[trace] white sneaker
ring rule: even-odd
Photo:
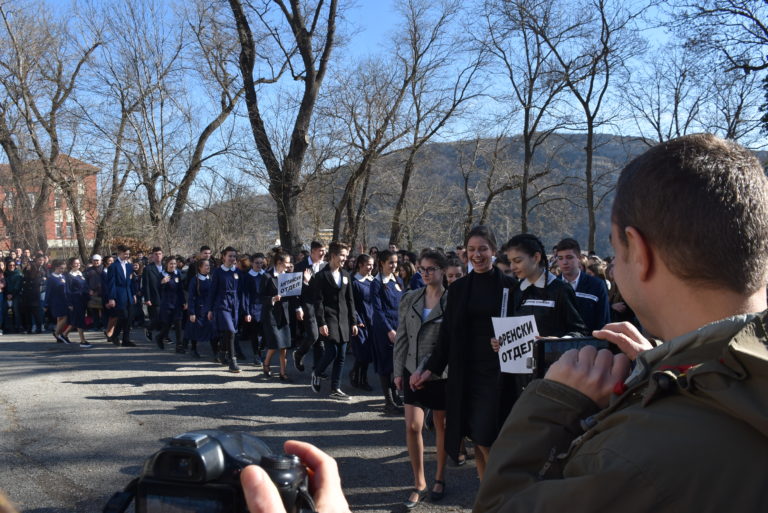
[[[330,393],[330,397],[334,399],[345,401],[349,401],[351,397],[340,389],[335,389]]]

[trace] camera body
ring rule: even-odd
[[[259,465],[265,470],[277,488],[288,513],[315,509],[308,491],[308,477],[307,470],[296,456],[283,454],[275,455],[259,437],[240,432],[229,433],[217,430],[200,430],[182,434],[175,437],[163,448],[148,459],[136,484],[135,513],[159,513],[169,511],[177,513],[209,513],[248,512],[240,482],[240,471],[247,465]]]
[[[533,357],[529,359],[527,366],[533,369],[533,378],[538,379],[543,378],[550,366],[556,361],[567,351],[571,349],[578,350],[588,345],[595,347],[598,351],[602,349],[608,349],[615,353],[619,349],[605,340],[598,339],[593,337],[579,337],[577,338],[542,338],[535,341],[533,348]]]

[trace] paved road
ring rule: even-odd
[[[103,336],[88,334],[95,347],[87,350],[54,343],[51,335],[5,335],[0,338],[0,486],[23,513],[100,512],[105,500],[139,473],[144,460],[173,435],[196,429],[244,430],[263,438],[276,451],[286,439],[296,438],[316,444],[338,460],[345,490],[353,511],[370,512],[406,511],[402,504],[413,482],[404,441],[404,423],[401,417],[387,417],[378,412],[384,404],[376,392],[355,396],[350,403],[340,403],[313,393],[308,386],[308,375],[289,368],[294,384],[264,378],[249,364],[240,375],[232,375],[207,359],[197,360],[156,349],[141,340],[138,348],[118,348],[105,342]],[[469,512],[478,484],[472,460],[462,467],[448,467],[446,497],[438,504],[421,503],[414,512]],[[434,437],[430,432],[425,437],[428,481],[434,474]]]

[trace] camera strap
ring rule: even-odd
[[[102,511],[105,513],[122,513],[126,511],[136,495],[139,478],[134,478],[125,488],[122,492],[117,492],[110,498]]]

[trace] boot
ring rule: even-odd
[[[368,392],[373,391],[372,386],[368,382],[367,367],[364,367],[359,370],[359,384],[360,384],[359,388]]]
[[[181,343],[177,343],[175,347],[175,349],[176,353],[181,354],[185,354],[187,351],[188,342],[186,338],[184,339],[183,339]]]
[[[355,388],[361,388],[360,386],[359,375],[359,369],[357,364],[356,362],[352,369],[349,373],[349,377],[351,385]]]
[[[384,395],[385,404],[384,405],[383,412],[388,415],[394,415],[403,413],[404,409],[396,404],[392,396],[392,390],[390,387],[390,376],[380,376],[381,387],[383,391]]]
[[[216,363],[221,363],[220,361],[217,341],[213,338],[210,340],[210,344],[213,356],[213,362]]]
[[[197,343],[196,339],[191,341],[191,346],[190,353],[193,358],[200,359],[201,357],[197,350]]]
[[[230,358],[229,363],[229,371],[235,373],[239,373],[240,369],[237,363],[238,356],[235,349],[236,349],[235,335],[233,332],[229,337],[229,354]]]

